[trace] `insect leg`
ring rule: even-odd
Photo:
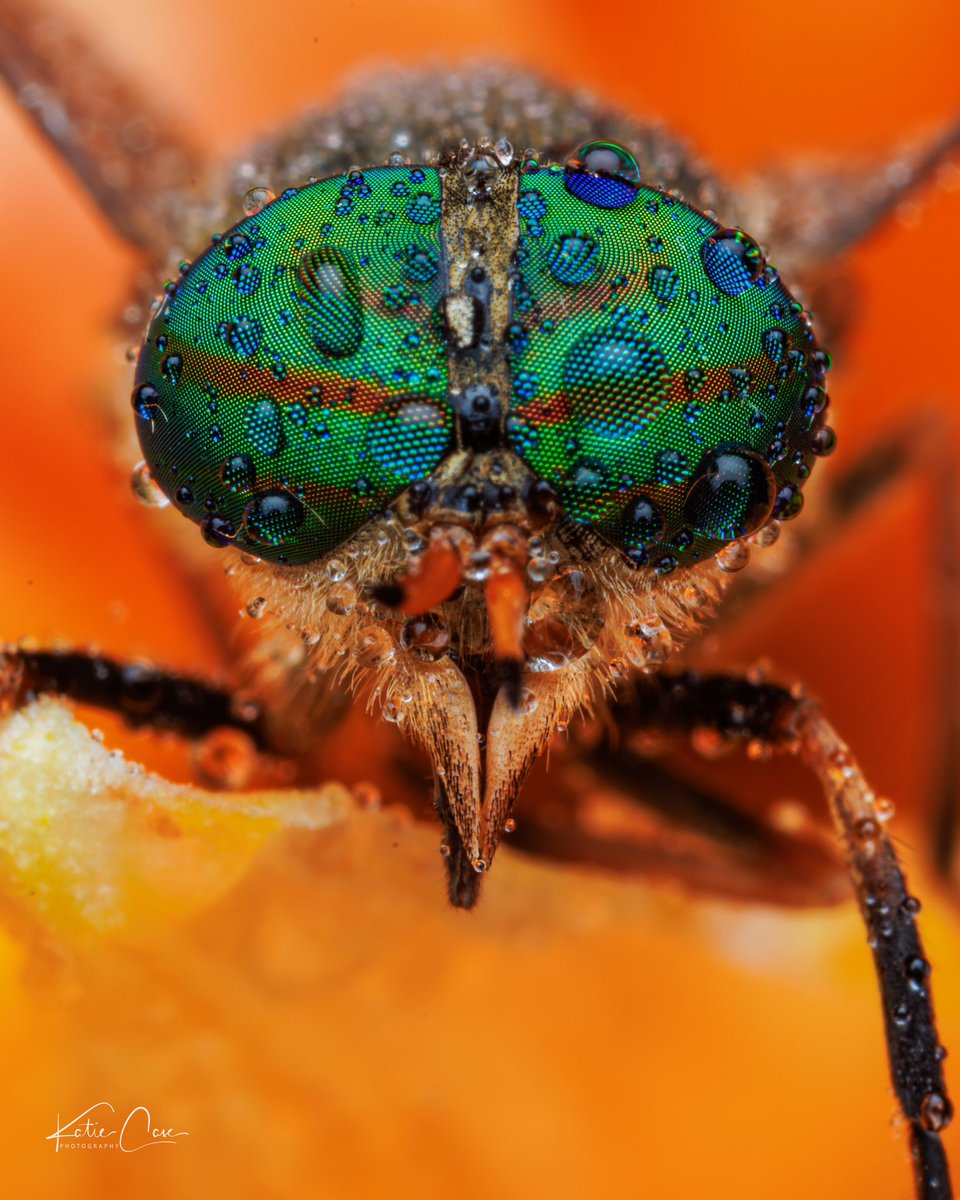
[[[932,842],[934,867],[946,879],[955,870],[960,827],[960,493],[955,476],[951,432],[943,420],[931,414],[925,419],[912,417],[906,425],[892,429],[842,472],[835,473],[817,520],[787,527],[791,570],[830,546],[869,509],[880,502],[888,491],[918,479],[933,484],[934,501],[930,508],[935,556],[930,607],[938,649],[936,660],[937,769],[937,789],[933,807]],[[717,630],[746,618],[758,601],[766,601],[769,593],[790,576],[790,572],[765,572],[761,569],[744,572],[729,591],[716,623]]]
[[[940,1134],[953,1116],[942,1072],[943,1052],[936,1029],[929,983],[929,972],[916,923],[917,902],[910,896],[893,848],[877,817],[873,794],[849,750],[814,703],[780,687],[729,676],[701,676],[689,673],[655,679],[620,704],[622,720],[634,727],[687,733],[706,727],[731,740],[760,740],[774,749],[798,755],[820,780],[831,809],[867,929],[880,987],[893,1086],[909,1126],[918,1200],[941,1200],[952,1195],[946,1155]]]
[[[230,727],[244,731],[259,749],[269,749],[266,730],[255,705],[240,705],[228,690],[148,666],[128,663],[87,651],[38,651],[9,648],[0,651],[0,703],[18,706],[39,695],[58,695],[120,714],[131,727],[149,727],[197,739],[217,728]]]
[[[187,190],[203,175],[199,156],[169,128],[169,122],[71,26],[68,18],[33,0],[5,0],[0,7],[0,74],[21,106],[78,177],[105,216],[123,238],[158,262],[164,262],[183,222],[172,197]]]

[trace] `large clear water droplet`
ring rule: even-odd
[[[301,298],[302,310],[317,349],[331,357],[345,357],[356,352],[362,342],[364,321],[360,289],[356,274],[347,252],[337,247],[323,246],[304,255],[299,266],[298,277],[303,293]]]
[[[248,536],[255,541],[265,545],[278,545],[292,536],[301,528],[306,510],[300,500],[288,492],[276,488],[257,494],[244,510],[244,528]]]
[[[618,143],[606,141],[590,141],[579,146],[567,161],[564,178],[567,190],[585,202],[599,208],[612,209],[624,207],[636,198],[640,177],[639,165],[630,151]]]
[[[776,494],[776,485],[772,470],[760,456],[749,450],[739,448],[721,449],[708,451],[701,461],[684,502],[684,520],[701,536],[722,541],[729,541],[746,536],[760,528],[769,518]]]

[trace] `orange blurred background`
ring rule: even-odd
[[[195,1197],[228,1186],[238,1196],[566,1196],[899,1198],[911,1194],[904,1139],[895,1135],[875,981],[855,909],[788,914],[687,900],[671,891],[546,871],[502,854],[481,911],[468,917],[445,910],[431,832],[384,824],[344,839],[268,846],[236,888],[186,922],[84,950],[64,986],[49,987],[24,974],[30,960],[14,936],[0,935],[1,1172],[9,1195]],[[261,4],[60,0],[96,43],[219,158],[310,102],[333,98],[359,64],[499,56],[591,90],[635,112],[660,116],[724,172],[761,168],[770,158],[874,150],[934,131],[960,113],[960,9],[944,0],[906,6],[817,0],[795,7],[760,3],[656,5],[529,0],[457,6],[448,1]],[[118,351],[108,323],[125,301],[133,259],[6,96],[0,97],[4,285],[0,293],[5,402],[0,407],[3,568],[0,634],[85,643],[197,671],[218,669],[220,653],[182,581],[171,573],[113,460],[92,396],[117,378]],[[850,741],[878,792],[898,801],[894,827],[919,894],[944,1043],[960,1048],[960,936],[955,902],[932,883],[924,840],[934,740],[931,515],[939,497],[920,479],[872,513],[738,635],[730,660],[770,655],[782,676],[803,678]],[[960,194],[937,185],[852,256],[854,333],[831,378],[840,449],[830,471],[915,412],[936,407],[953,423],[959,398],[951,320]],[[191,1133],[159,1163],[95,1152],[55,1155],[46,1138],[56,1119],[106,1095],[119,1106],[144,1102]],[[957,1126],[946,1135],[960,1164]]]

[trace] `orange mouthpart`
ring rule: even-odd
[[[513,662],[518,663],[523,661],[522,639],[524,620],[529,600],[526,583],[518,565],[502,560],[499,569],[488,578],[485,588],[485,598],[490,620],[491,637],[495,661],[499,663]]]
[[[438,538],[431,543],[419,561],[415,570],[398,582],[403,594],[398,608],[406,616],[417,616],[432,610],[448,599],[463,582],[463,564],[460,554],[446,538]]]

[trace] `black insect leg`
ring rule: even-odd
[[[918,1200],[942,1200],[953,1195],[941,1133],[953,1115],[942,1072],[943,1051],[937,1034],[929,983],[930,967],[925,958],[916,922],[917,902],[910,896],[894,851],[874,808],[874,796],[849,750],[814,703],[779,687],[727,676],[703,676],[687,673],[654,680],[614,706],[620,728],[636,730],[646,728],[690,734],[695,729],[711,728],[727,739],[761,741],[773,749],[797,755],[813,770],[823,786],[845,854],[867,930],[879,981],[893,1086],[909,1126]]]
[[[33,651],[13,647],[0,651],[0,704],[17,707],[40,695],[57,695],[119,714],[131,727],[147,727],[197,739],[216,729],[227,727],[243,730],[260,750],[269,750],[266,730],[257,705],[240,703],[229,690],[152,667],[128,663],[94,653],[79,651]]]
[[[184,193],[202,177],[201,159],[182,138],[171,133],[168,117],[153,109],[144,96],[97,54],[91,44],[75,32],[66,16],[35,0],[4,0],[0,7],[0,73],[21,106],[76,174],[109,221],[125,240],[148,254],[155,262],[164,263],[183,221]]]
[[[934,554],[929,610],[936,635],[936,699],[937,789],[933,804],[932,845],[934,866],[945,879],[956,869],[960,823],[960,496],[951,449],[955,442],[949,425],[933,414],[912,416],[906,425],[893,428],[843,471],[835,472],[817,520],[784,527],[784,536],[790,538],[791,568],[784,576],[749,570],[738,576],[718,617],[717,630],[748,618],[757,602],[768,603],[770,594],[806,562],[834,544],[860,518],[878,508],[892,490],[920,484],[933,492],[930,513]]]

